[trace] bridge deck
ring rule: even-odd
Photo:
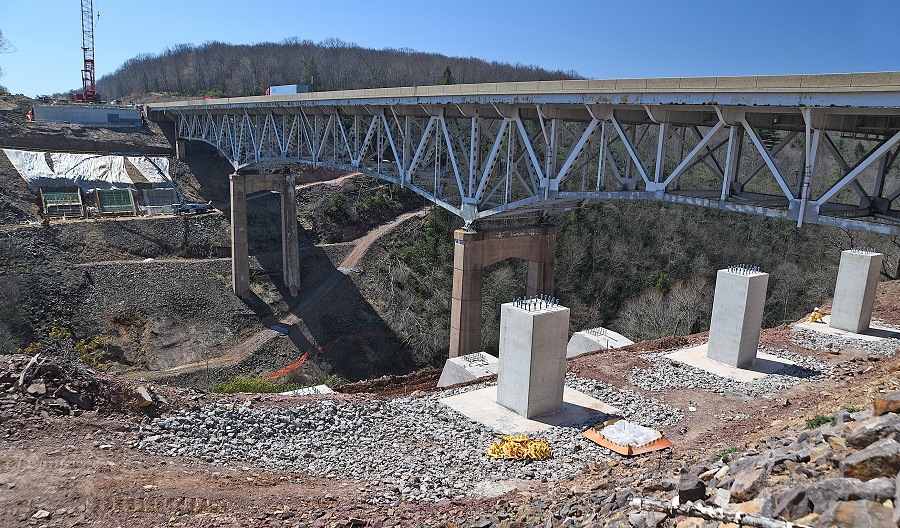
[[[512,103],[547,102],[602,104],[726,104],[772,106],[795,105],[807,98],[812,106],[900,107],[900,72],[874,72],[866,73],[800,75],[700,77],[596,80],[567,80],[468,84],[333,91],[283,95],[191,100],[147,105],[151,112],[193,107],[254,106],[276,106],[280,103],[314,104],[318,103],[371,104],[378,102],[385,104],[459,102],[479,102],[502,101]]]

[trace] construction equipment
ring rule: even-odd
[[[207,213],[209,210],[211,202],[206,203],[190,202],[181,201],[183,202],[173,205],[173,213],[178,214],[200,214]]]
[[[76,101],[89,103],[94,102],[101,102],[101,97],[95,90],[94,36],[93,0],[81,0],[82,18],[82,29],[83,41],[82,46],[84,57],[84,66],[82,72],[83,88],[83,92],[75,96]]]

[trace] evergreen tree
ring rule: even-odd
[[[441,85],[451,85],[456,83],[449,66],[446,66],[443,71],[442,76],[440,82]]]
[[[301,83],[307,85],[310,91],[316,91],[317,89],[318,70],[314,59],[311,56],[306,62],[301,79]]]

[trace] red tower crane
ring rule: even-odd
[[[76,94],[76,101],[93,102],[100,102],[101,98],[95,91],[94,45],[94,29],[93,6],[93,0],[81,0],[82,16],[82,24],[83,42],[82,47],[84,55],[84,67],[82,71],[83,91],[81,94]]]

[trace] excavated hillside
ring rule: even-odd
[[[876,397],[897,399],[900,338],[900,282],[881,283],[875,308],[876,321],[896,329],[877,342],[820,334],[791,325],[762,331],[761,345],[804,366],[748,384],[709,376],[661,358],[660,353],[705,340],[704,334],[639,343],[623,349],[584,355],[568,362],[566,384],[616,406],[627,419],[662,430],[674,447],[638,457],[623,457],[580,436],[586,426],[555,427],[534,436],[548,440],[552,457],[529,462],[493,459],[485,454],[496,434],[440,403],[439,398],[482,387],[490,378],[440,391],[434,370],[344,385],[337,394],[305,396],[244,394],[226,395],[132,382],[72,365],[61,357],[0,356],[0,433],[7,448],[0,452],[0,521],[5,525],[62,526],[128,524],[136,528],[161,526],[346,527],[373,526],[509,527],[518,526],[733,528],[729,521],[746,514],[746,526],[890,527],[900,513],[896,474],[900,465],[900,416],[893,411],[877,417],[872,410]]]
[[[0,273],[4,277],[0,347],[8,351],[45,338],[55,326],[70,329],[80,340],[109,335],[112,340],[107,356],[110,370],[162,376],[172,368],[231,356],[216,368],[195,369],[190,375],[172,374],[179,382],[205,387],[235,375],[262,375],[296,362],[304,353],[311,352],[307,365],[292,374],[292,380],[311,384],[332,376],[340,380],[356,380],[408,372],[416,366],[407,350],[346,276],[335,269],[359,239],[385,221],[421,204],[408,195],[359,213],[354,207],[379,192],[391,194],[390,186],[336,171],[298,170],[298,198],[302,263],[302,292],[293,299],[281,285],[281,245],[279,195],[267,193],[252,196],[249,208],[253,298],[245,303],[230,291],[229,175],[233,168],[209,146],[191,144],[185,162],[171,158],[171,177],[188,199],[211,201],[215,210],[205,215],[58,221],[42,226],[38,199],[5,156],[0,154]],[[32,102],[20,96],[1,96],[0,101],[0,146],[48,151],[129,152],[171,156],[173,150],[161,128],[153,123],[138,129],[87,128],[70,124],[30,123],[23,119]],[[295,311],[300,318],[286,337],[273,339],[269,327]],[[322,212],[330,201],[346,205],[330,216]]]

